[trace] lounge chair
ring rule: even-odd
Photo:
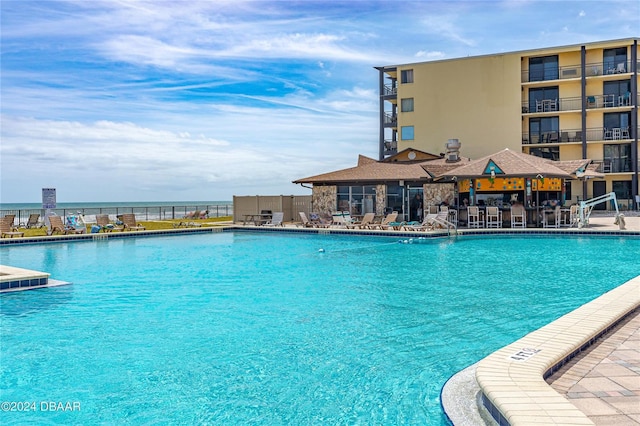
[[[398,212],[394,212],[387,214],[387,215],[380,224],[372,224],[367,227],[369,229],[378,229],[385,230],[393,226],[392,223],[396,222],[397,216],[398,216]]]
[[[346,211],[344,211],[342,212],[343,216],[343,219],[346,227],[349,228],[353,226],[356,222],[357,221],[353,218],[351,216],[350,212]]]
[[[190,227],[201,227],[202,225],[201,223],[192,221],[180,221],[182,222],[174,223],[173,226],[174,228],[178,228],[183,227],[187,228]]]
[[[192,212],[188,212],[184,217],[186,219],[196,219],[200,218],[201,214],[201,212],[200,210],[196,210]]]
[[[363,229],[370,224],[372,224],[375,218],[375,213],[366,213],[360,222],[355,221],[350,224],[347,225],[347,228],[352,229]]]
[[[273,213],[272,218],[265,223],[264,226],[283,226],[283,222],[284,214],[283,212],[277,212]]]
[[[332,213],[332,225],[338,227],[345,227],[347,226],[347,222],[343,213],[343,212],[339,211],[337,212]]]
[[[86,228],[82,229],[77,229],[71,226],[65,225],[62,220],[62,216],[49,216],[50,228],[49,235],[53,235],[54,233],[58,232],[62,234],[80,234],[86,232]]]
[[[316,213],[311,213],[312,217],[312,220],[309,220],[304,212],[299,212],[299,215],[302,222],[303,227],[320,228],[326,228],[330,226],[330,224],[324,222]]]
[[[301,220],[303,228],[304,227],[310,227],[308,228],[315,227],[315,226],[308,218],[304,212],[299,212],[299,216]]]
[[[13,214],[11,218],[6,216],[0,219],[0,238],[9,237],[11,238],[16,237],[23,237],[25,232],[17,231],[13,226],[13,222],[14,218]]]
[[[35,228],[40,228],[44,225],[40,222],[39,217],[40,219],[40,214],[36,213],[34,214],[30,214],[28,219],[26,223],[20,225],[20,227],[23,227],[28,229]]]
[[[6,221],[10,227],[10,228],[12,231],[16,231],[18,230],[16,226],[14,225],[15,219],[16,214],[8,214],[0,218],[0,220]]]
[[[135,215],[136,214],[131,213],[129,214],[123,214],[121,215],[121,219],[124,225],[122,230],[129,230],[134,231],[143,230],[147,229],[145,227],[140,225],[136,222]]]
[[[112,223],[111,222],[108,215],[107,214],[104,214],[100,215],[96,215],[96,224],[100,227],[100,231],[109,232],[111,232],[117,230],[121,231],[123,229],[120,227],[118,227]]]
[[[434,216],[426,218],[427,224],[431,230],[438,228],[448,229],[449,228],[456,228],[455,224],[449,221],[449,211],[445,209],[439,212]]]
[[[433,229],[433,219],[439,215],[435,213],[428,213],[425,218],[422,222],[414,222],[406,224],[403,227],[404,230],[411,231],[425,231]]]

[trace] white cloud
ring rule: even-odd
[[[429,51],[419,50],[415,55],[415,57],[421,60],[426,61],[441,59],[445,58],[446,55],[442,52],[438,51]]]
[[[313,2],[247,1],[232,0],[165,2],[146,0],[90,1],[52,1],[42,2],[0,2],[2,17],[2,132],[2,199],[31,201],[38,198],[40,187],[55,186],[72,201],[130,200],[231,199],[232,194],[309,192],[290,184],[291,180],[354,165],[358,154],[377,157],[378,119],[378,74],[374,66],[627,37],[638,29],[638,1],[620,0],[613,9],[608,2],[505,1],[501,2]],[[597,20],[591,26],[576,25],[571,21],[588,15]],[[540,32],[540,21],[557,30]],[[400,23],[390,33],[388,22]]]
[[[473,47],[477,44],[476,41],[471,38],[464,36],[465,29],[455,22],[459,19],[454,15],[428,15],[421,21],[424,26],[423,29],[425,32],[434,36],[450,40],[464,45]]]

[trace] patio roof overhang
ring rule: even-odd
[[[422,181],[426,182],[433,177],[422,165],[427,163],[431,163],[440,161],[440,156],[426,153],[416,150],[404,150],[393,157],[403,157],[406,151],[413,151],[418,159],[414,160],[401,159],[403,160],[398,160],[391,158],[380,161],[361,155],[359,156],[357,166],[295,180],[293,183],[300,184],[347,184],[351,183],[368,184],[373,184],[387,182],[409,181],[410,182]]]
[[[576,172],[587,170],[587,166],[591,161],[590,159],[566,161],[567,162],[554,161],[531,155],[516,152],[509,149],[505,149],[494,154],[483,157],[438,175],[435,179],[468,179],[493,177],[510,178],[560,178],[567,179],[576,178]]]

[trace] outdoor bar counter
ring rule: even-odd
[[[552,212],[555,210],[550,207],[539,206],[535,207],[525,207],[527,222],[527,227],[542,227],[542,215],[546,212]],[[502,214],[502,227],[506,228],[511,227],[511,207],[498,207]],[[463,225],[466,226],[468,221],[467,207],[451,208],[458,211],[458,217],[459,225]],[[482,217],[486,228],[486,206],[478,206]],[[562,223],[568,223],[568,217],[566,217],[569,213],[569,208],[562,208],[563,219]]]

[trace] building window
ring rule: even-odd
[[[559,152],[559,146],[551,146],[553,147],[535,148],[530,148],[530,154],[539,157],[556,161],[559,161],[560,157]]]
[[[549,143],[558,142],[559,122],[559,117],[542,117],[540,118],[533,118],[529,120],[529,127],[530,139],[532,144],[543,143]]]
[[[414,82],[413,73],[413,69],[408,69],[410,70],[402,70],[401,73],[401,83],[404,84],[408,83],[412,83]]]
[[[352,215],[362,215],[366,213],[375,213],[376,199],[376,187],[373,185],[368,185],[364,186],[360,185],[354,186],[338,186],[337,201],[337,211],[348,211]]]
[[[628,200],[632,199],[631,192],[631,181],[612,181],[612,187],[613,191],[616,195],[616,200]]]
[[[567,180],[564,182],[565,194],[565,200],[571,200],[572,198],[572,189],[571,191],[572,186],[571,181]]]
[[[631,106],[630,80],[620,80],[618,81],[612,81],[604,82],[603,91],[608,106]]]
[[[529,90],[529,111],[532,112],[558,111],[558,105],[559,91],[557,86],[553,87],[549,87],[532,89]],[[542,101],[556,101],[554,102],[549,102],[548,104]]]
[[[603,140],[611,140],[630,139],[630,130],[631,115],[628,111],[624,113],[607,113],[603,115]]]
[[[617,173],[620,172],[631,172],[631,144],[604,144],[604,168],[605,172]]]
[[[386,209],[385,213],[390,213],[393,211],[399,212],[401,214],[403,213],[404,187],[397,185],[387,185],[387,190]]]
[[[414,126],[402,126],[401,131],[401,140],[414,140]]]
[[[401,112],[410,112],[414,111],[414,99],[412,98],[406,98],[401,100]]]
[[[603,69],[606,74],[622,73],[626,72],[627,64],[627,50],[626,46],[621,48],[605,49],[603,52]]]
[[[554,80],[559,78],[558,69],[558,56],[556,55],[544,57],[532,58],[529,59],[529,81],[535,81]]]

